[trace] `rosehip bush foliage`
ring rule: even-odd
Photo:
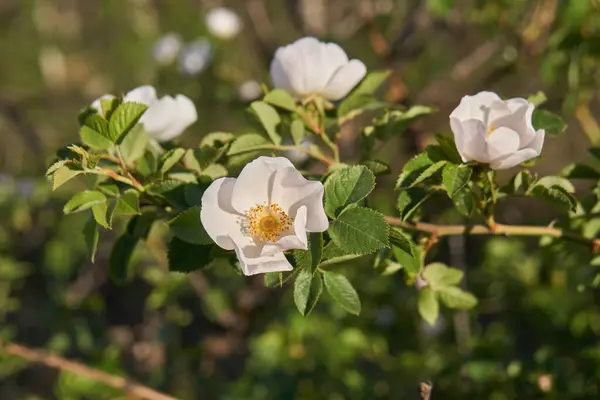
[[[100,232],[126,224],[110,251],[110,277],[120,283],[136,274],[129,263],[138,243],[146,239],[154,224],[166,223],[169,270],[174,274],[212,268],[235,268],[241,276],[262,273],[267,286],[289,286],[299,313],[308,315],[325,292],[349,313],[360,314],[362,296],[336,267],[352,259],[366,258],[381,275],[402,274],[407,284],[419,291],[418,313],[433,326],[442,306],[455,309],[470,309],[478,305],[477,298],[461,286],[464,271],[435,261],[435,251],[449,235],[480,235],[540,236],[540,246],[573,241],[591,254],[597,250],[597,224],[589,224],[598,208],[599,191],[578,199],[570,178],[600,179],[596,166],[574,165],[553,175],[541,176],[529,170],[543,154],[543,144],[566,129],[561,117],[544,108],[544,95],[523,93],[523,98],[505,100],[493,92],[467,93],[448,117],[447,131],[396,171],[372,156],[374,148],[406,133],[412,124],[437,112],[433,107],[418,104],[407,108],[384,101],[376,95],[390,74],[386,71],[367,71],[362,61],[350,59],[339,46],[307,37],[278,50],[271,66],[273,88],[264,87],[264,96],[247,107],[256,130],[249,132],[207,132],[197,148],[180,147],[177,136],[197,117],[186,96],[157,98],[154,88],[144,87],[121,97],[105,96],[82,110],[79,116],[80,142],[63,147],[47,173],[55,190],[70,180],[88,177],[89,188],[74,195],[64,206],[64,213],[86,213],[89,219],[84,228],[89,260],[94,260]],[[496,223],[495,210],[498,204],[518,195],[556,204],[556,219],[545,226],[515,226]],[[374,207],[370,198],[379,177],[396,175],[396,188],[385,195],[396,199],[396,214],[387,216]],[[356,142],[360,154],[352,159],[341,159],[339,145],[341,130],[348,124],[361,124]],[[456,225],[432,225],[428,202],[442,198],[452,205]],[[513,177],[500,182],[496,171],[507,169]],[[297,160],[295,165],[285,157]]]

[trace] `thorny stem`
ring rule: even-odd
[[[66,371],[92,380],[122,391],[126,393],[132,398],[151,400],[176,400],[174,397],[161,393],[143,385],[130,381],[125,378],[113,375],[61,357],[44,351],[31,349],[14,343],[0,341],[0,352],[10,355],[22,358],[30,362],[42,364],[48,367]]]
[[[574,233],[550,226],[530,226],[495,224],[492,228],[485,225],[439,225],[420,222],[407,222],[403,221],[399,218],[387,216],[385,218],[390,225],[416,231],[423,232],[437,237],[457,235],[493,235],[516,236],[547,236],[569,240],[590,247],[594,253],[600,252],[600,239],[589,239]]]

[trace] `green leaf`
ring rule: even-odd
[[[471,176],[472,172],[470,168],[463,165],[458,165],[447,163],[442,172],[442,180],[449,197],[452,198],[456,195],[456,193],[466,186]]]
[[[554,136],[564,132],[566,128],[566,124],[562,118],[558,115],[554,113],[547,110],[541,109],[535,109],[532,116],[532,123],[535,130],[544,129],[547,135]]]
[[[455,0],[427,0],[427,6],[430,12],[435,15],[439,17],[446,17],[453,9]]]
[[[112,115],[117,108],[122,102],[121,98],[111,97],[100,98],[100,109],[99,111],[106,120],[110,120]]]
[[[211,132],[203,137],[200,143],[200,147],[214,147],[218,148],[222,147],[231,142],[235,139],[235,135],[231,133],[225,132]]]
[[[139,171],[145,178],[156,173],[158,169],[158,160],[156,155],[151,152],[147,152],[138,160],[137,165]]]
[[[438,291],[444,288],[457,285],[462,279],[464,275],[463,271],[455,268],[451,268],[441,263],[433,263],[426,266],[422,274],[423,278],[428,282],[430,286],[434,291]]]
[[[100,191],[92,190],[87,190],[76,194],[64,205],[63,211],[65,214],[69,214],[83,211],[88,209],[95,205],[105,203],[107,200],[106,196]]]
[[[282,287],[283,285],[283,273],[281,272],[268,272],[264,274],[264,282],[265,286],[270,288],[275,287]]]
[[[551,188],[557,186],[561,187],[565,191],[569,193],[574,193],[575,189],[574,185],[567,179],[559,176],[545,176],[534,183],[533,187],[540,186],[547,188]]]
[[[110,139],[109,141],[109,129],[108,122],[99,115],[95,114],[87,117],[80,129],[80,135],[82,142],[91,148],[98,150],[104,150],[109,148],[113,145]]]
[[[87,255],[89,260],[93,263],[95,258],[95,254],[97,249],[98,244],[99,236],[98,226],[94,218],[89,218],[85,224],[83,228],[83,232],[84,240],[86,244]]]
[[[415,180],[411,183],[411,187],[412,187],[422,182],[431,177],[437,172],[441,169],[448,164],[448,162],[444,160],[443,161],[439,161],[429,166],[417,176]]]
[[[345,276],[331,271],[323,271],[323,275],[325,286],[328,292],[341,307],[348,312],[355,315],[359,315],[361,310],[361,303],[358,294],[352,285]]]
[[[534,94],[527,97],[527,101],[530,103],[534,104],[535,106],[539,106],[547,101],[547,97],[543,91],[538,91],[538,92]]]
[[[197,206],[189,208],[180,214],[168,223],[174,235],[178,238],[189,243],[199,245],[206,245],[214,243],[206,232],[202,224],[200,216],[201,210],[201,206]]]
[[[375,175],[365,166],[356,165],[346,168],[344,168],[333,173],[327,180],[325,184],[325,203],[324,207],[326,212],[329,217],[334,218],[342,210],[350,204],[358,202],[368,196],[374,188],[375,184]]]
[[[120,143],[133,128],[137,123],[147,109],[147,106],[143,104],[134,102],[127,102],[118,106],[110,118],[109,125],[109,137],[113,143]]]
[[[420,271],[421,266],[420,253],[419,249],[415,242],[407,235],[394,228],[390,229],[390,241],[392,245],[392,251],[397,262],[402,265],[410,276],[416,276]]]
[[[600,180],[600,172],[590,166],[586,165],[578,164],[570,164],[561,171],[561,175],[567,178],[572,179],[589,179],[597,181]]]
[[[260,101],[256,101],[251,103],[250,107],[255,114],[258,118],[261,124],[267,133],[272,142],[277,145],[281,144],[281,137],[277,131],[277,126],[281,123],[281,119],[279,115],[275,109],[269,105]]]
[[[133,216],[130,220],[127,226],[126,230],[128,234],[135,238],[141,239],[145,239],[147,238],[152,227],[157,218],[157,212],[154,210],[145,210],[142,214]]]
[[[424,188],[414,187],[409,189],[402,191],[399,196],[397,202],[397,206],[400,216],[402,220],[407,220],[418,208],[422,203],[430,197],[430,194]]]
[[[454,205],[457,211],[461,214],[467,217],[471,215],[474,211],[476,206],[476,201],[471,190],[466,186],[457,192],[452,199]]]
[[[122,155],[127,165],[131,165],[138,160],[144,155],[147,146],[149,142],[149,138],[142,126],[138,124],[124,137],[119,147]]]
[[[341,102],[338,108],[338,118],[346,116],[352,112],[361,109],[374,100],[373,96],[377,89],[383,84],[390,74],[391,70],[385,70],[381,71],[376,71],[370,72],[356,88],[352,92],[349,96]]]
[[[408,161],[404,166],[400,175],[399,176],[394,189],[404,188],[409,188],[412,184],[418,177],[424,171],[434,163],[425,152],[417,155]]]
[[[436,109],[428,106],[416,105],[407,110],[389,110],[380,117],[373,119],[371,127],[365,128],[365,134],[374,136],[378,139],[383,141],[387,140],[393,136],[397,136],[404,133],[410,126],[418,120],[436,111]]]
[[[113,215],[137,215],[141,213],[139,203],[139,192],[133,189],[128,189],[118,198],[115,207],[113,211]]]
[[[536,197],[545,199],[567,208],[572,211],[575,211],[577,208],[577,201],[573,194],[566,191],[563,187],[559,186],[546,187],[540,186],[535,186],[528,191],[528,195]]]
[[[108,218],[108,204],[109,203],[105,202],[100,204],[94,205],[92,208],[92,213],[95,221],[100,225],[109,230],[111,226],[111,222]]]
[[[294,144],[297,146],[301,145],[302,141],[306,137],[306,133],[304,124],[301,120],[297,119],[296,119],[291,122],[290,129],[291,134]]]
[[[130,261],[139,239],[127,233],[125,233],[118,238],[112,250],[109,261],[109,273],[112,280],[118,283],[124,282],[131,274],[130,267]]]
[[[294,283],[294,290],[293,295],[295,304],[299,312],[304,316],[308,315],[316,305],[323,291],[323,284],[321,274],[314,274],[310,269],[303,269],[298,274]]]
[[[419,292],[418,299],[418,311],[421,316],[429,325],[433,326],[435,323],[439,315],[439,304],[434,292],[431,288],[425,287]]]
[[[187,242],[173,236],[168,245],[169,270],[173,272],[181,272],[186,273],[201,269],[209,264],[211,260],[211,250],[212,246],[208,245],[198,245]]]
[[[348,254],[367,254],[372,253],[382,248],[388,247],[389,243],[389,226],[385,220],[383,215],[374,210],[367,208],[355,206],[349,206],[330,224],[328,232],[332,239],[338,247]]]
[[[383,175],[387,174],[391,172],[391,169],[389,165],[381,161],[377,160],[367,160],[362,163],[362,164],[369,168],[373,174],[378,175]]]
[[[52,189],[55,190],[62,185],[79,174],[84,172],[81,170],[76,170],[72,169],[67,165],[57,168],[52,175]]]
[[[478,304],[477,298],[470,293],[464,291],[458,287],[453,286],[442,288],[438,294],[440,299],[447,307],[455,309],[470,309],[474,307]]]
[[[270,145],[269,141],[261,135],[254,133],[240,135],[232,144],[227,154],[229,156],[236,155],[252,151],[263,150],[266,146]]]
[[[455,164],[459,164],[462,163],[462,159],[459,153],[454,140],[453,136],[447,135],[443,135],[439,134],[435,136],[441,150],[444,155],[444,159],[445,159]]]
[[[266,94],[263,100],[264,102],[283,109],[294,112],[296,109],[296,103],[293,97],[286,91],[279,89],[275,89]]]
[[[167,172],[180,161],[186,152],[186,150],[182,148],[176,148],[170,150],[161,157],[160,166],[160,170],[163,174]]]

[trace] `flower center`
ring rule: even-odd
[[[291,229],[293,221],[282,209],[277,203],[266,203],[263,205],[258,205],[251,208],[245,213],[248,219],[248,230],[251,235],[262,242],[275,242],[285,232]]]
[[[486,136],[487,137],[489,137],[498,127],[499,126],[492,125],[487,129]]]

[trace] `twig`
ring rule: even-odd
[[[385,219],[391,225],[401,227],[406,229],[424,232],[439,237],[457,235],[494,235],[517,236],[547,236],[569,240],[591,247],[594,252],[600,251],[600,239],[589,239],[574,233],[563,231],[562,229],[549,226],[529,226],[513,225],[495,224],[493,228],[483,225],[438,225],[420,222],[405,222],[398,218],[386,216]]]
[[[79,375],[119,390],[123,391],[129,395],[137,398],[149,400],[176,400],[176,398],[159,392],[135,382],[130,381],[122,377],[112,375],[76,362],[70,361],[58,356],[39,350],[32,349],[13,343],[5,343],[0,340],[0,349],[7,354],[19,357],[31,362],[40,364]]]
[[[281,151],[299,151],[312,157],[320,161],[327,166],[333,165],[334,161],[324,156],[314,152],[301,146],[296,146],[274,145],[265,145],[260,148]]]

